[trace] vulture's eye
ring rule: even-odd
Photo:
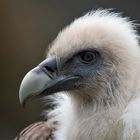
[[[96,61],[96,56],[97,56],[96,52],[94,52],[87,51],[79,53],[79,57],[81,62],[87,64],[88,64],[92,63]]]

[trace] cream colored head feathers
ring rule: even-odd
[[[96,10],[88,13],[84,16],[77,19],[64,29],[60,32],[55,40],[51,45],[48,55],[56,55],[58,63],[63,64],[66,60],[70,58],[77,52],[81,50],[92,49],[99,51],[100,54],[103,59],[102,63],[97,70],[95,74],[92,74],[92,70],[90,76],[85,77],[85,81],[88,86],[84,88],[79,90],[80,94],[76,91],[70,91],[67,93],[58,94],[62,99],[56,97],[55,102],[59,103],[57,108],[50,112],[50,116],[53,116],[60,124],[59,131],[55,134],[56,136],[61,135],[59,139],[70,140],[86,140],[136,140],[140,139],[140,118],[139,116],[140,112],[136,108],[137,113],[135,112],[135,108],[140,107],[140,100],[135,102],[135,98],[140,97],[140,82],[139,78],[140,70],[140,55],[138,37],[134,24],[126,18],[121,17],[120,15],[106,10]],[[84,100],[87,98],[86,104],[79,96],[83,96]],[[75,92],[75,94],[68,94],[71,92]],[[90,98],[94,102],[90,103]],[[131,110],[131,105],[128,104],[132,104],[133,108]],[[126,115],[126,110],[129,110]]]
[[[97,94],[97,100],[104,94],[103,96],[108,98],[118,96],[119,100],[122,98],[128,99],[132,96],[131,91],[135,85],[134,81],[136,80],[137,75],[139,71],[140,57],[140,53],[138,39],[139,38],[135,29],[135,25],[130,21],[126,18],[121,17],[120,15],[106,10],[99,10],[93,11],[88,13],[84,16],[77,19],[59,33],[55,41],[51,44],[48,56],[55,55],[57,58],[58,65],[65,64],[65,62],[78,52],[82,50],[97,50],[100,54],[102,61],[100,65],[95,74],[92,74],[92,71],[87,69],[91,74],[85,77],[85,81],[88,86],[83,89],[79,92],[87,92],[87,94],[91,92],[93,96]],[[119,91],[124,92],[120,95]],[[107,96],[105,92],[109,92],[108,93]],[[67,69],[68,72],[71,69]],[[109,97],[108,94],[112,94]],[[96,92],[100,92],[99,94]],[[87,88],[90,87],[90,89]]]

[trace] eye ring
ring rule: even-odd
[[[95,52],[85,51],[87,52],[83,52],[79,53],[79,58],[82,63],[88,64],[92,63],[96,61],[96,56],[97,56],[96,52]]]

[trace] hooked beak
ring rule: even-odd
[[[24,106],[26,102],[26,100],[30,98],[41,97],[46,96],[57,92],[71,90],[77,89],[75,84],[76,82],[79,78],[79,76],[70,76],[58,75],[57,68],[56,58],[48,58],[45,60],[36,67],[27,73],[21,83],[19,93],[19,97],[20,103]]]

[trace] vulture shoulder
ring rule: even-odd
[[[54,130],[57,128],[55,128],[56,126],[54,122],[53,124],[48,121],[39,121],[41,122],[37,122],[32,124],[28,126],[20,132],[20,134],[14,139],[17,140],[54,140],[53,135]]]

